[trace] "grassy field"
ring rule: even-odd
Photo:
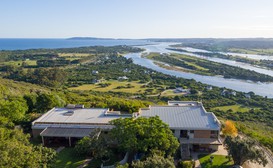
[[[24,82],[13,81],[8,79],[4,79],[0,78],[0,98],[1,96],[1,95],[18,96],[31,93],[32,92],[37,92],[35,91],[44,92],[49,92],[49,90],[43,87],[36,85]]]
[[[254,122],[246,121],[242,122],[238,121],[236,123],[235,121],[236,127],[240,130],[238,131],[242,132],[247,135],[256,140],[261,142],[263,145],[267,147],[273,152],[273,128],[269,126],[268,126],[264,123]]]
[[[181,59],[186,64],[190,66],[196,67],[195,68],[195,70],[190,69],[182,67],[175,66],[171,65],[172,66],[167,66],[164,64],[160,64],[160,62],[157,62],[158,65],[167,69],[176,70],[180,71],[187,72],[195,73],[205,75],[211,75],[213,74],[209,73],[209,69],[203,67],[196,64],[197,61],[201,62],[206,61],[199,58],[185,55],[181,54],[176,54],[172,53],[174,54],[169,55],[179,60]],[[148,53],[150,54],[143,56],[149,59],[156,60],[157,60],[156,57],[160,56],[160,53]]]
[[[200,162],[202,167],[207,168],[229,168],[232,164],[233,166],[233,161],[228,161],[230,160],[225,157],[227,156],[219,155],[202,154],[198,156]],[[213,156],[214,157],[212,163],[210,161],[210,156]]]
[[[242,106],[240,105],[232,105],[228,106],[221,106],[213,108],[212,110],[216,110],[227,111],[231,109],[233,112],[247,112],[252,108]]]
[[[92,56],[92,54],[88,53],[59,53],[57,54],[61,57],[83,57]]]
[[[110,85],[106,87],[102,87],[98,84],[87,84],[76,87],[74,87],[68,88],[71,90],[92,90],[96,91],[105,92],[111,91],[116,92],[135,93],[144,93],[146,88],[141,88],[144,84],[135,81],[131,82],[123,81],[111,80],[113,81],[108,81],[104,83],[109,83]],[[129,88],[128,85],[132,86]],[[122,88],[117,88],[120,87]],[[128,88],[126,88],[127,86]]]
[[[24,62],[28,65],[37,65],[36,62],[36,60],[25,60],[27,61],[9,61],[1,63],[0,64],[3,65],[14,65],[21,66],[23,62]]]
[[[161,96],[172,96],[183,95],[186,93],[175,93],[173,89],[168,89],[170,90],[166,90],[161,93]]]
[[[191,66],[193,66],[198,70],[204,71],[208,71],[209,70],[205,68],[197,65],[193,63],[189,62],[184,61],[186,62],[185,63]]]
[[[241,53],[245,54],[249,54],[264,55],[262,54],[267,55],[273,55],[273,49],[245,49],[235,48],[231,48],[227,50],[230,52]]]
[[[82,157],[78,155],[77,154],[74,150],[73,148],[66,148],[59,152],[57,156],[56,163],[54,166],[56,168],[75,168],[84,163],[85,159],[85,157]]]

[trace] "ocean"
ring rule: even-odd
[[[10,39],[6,38],[2,38],[1,40],[0,38],[0,50],[19,50],[32,49],[47,48],[45,49],[64,48],[80,47],[89,46],[105,46],[126,45],[142,45],[149,44],[152,43],[146,40],[119,40],[112,39],[108,40],[100,39],[80,40],[72,39],[14,39],[10,38]]]

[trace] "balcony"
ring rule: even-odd
[[[222,141],[220,139],[216,138],[181,138],[179,140],[181,145],[182,144],[202,144],[217,145],[222,145]]]

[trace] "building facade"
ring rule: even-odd
[[[173,101],[169,101],[167,106],[150,106],[149,108],[141,109],[139,116],[144,117],[159,116],[162,121],[168,124],[170,128],[173,132],[175,136],[179,139],[181,146],[182,155],[185,158],[189,157],[191,151],[206,151],[208,152],[218,150],[219,145],[222,145],[219,134],[220,134],[221,124],[217,118],[214,114],[206,111],[203,106],[202,103],[198,102]]]
[[[67,108],[54,108],[49,111],[32,123],[32,131],[34,137],[41,136],[44,145],[52,144],[57,139],[67,142],[69,146],[73,145],[75,141],[82,137],[87,136],[95,132],[96,128],[102,130],[102,133],[106,133],[114,127],[108,123],[109,121],[120,118],[132,118],[159,116],[162,121],[168,124],[170,128],[173,132],[175,137],[179,139],[181,146],[182,155],[189,156],[190,151],[210,151],[217,150],[218,146],[222,144],[219,137],[221,125],[214,113],[206,112],[201,102],[170,101],[169,101],[167,106],[150,106],[147,108],[143,108],[133,114],[122,114],[116,111],[109,111],[109,109],[95,108],[85,108],[82,106],[78,106],[68,105]]]

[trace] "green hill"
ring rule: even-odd
[[[43,87],[36,85],[24,82],[20,82],[7,79],[0,78],[0,98],[3,97],[1,98],[8,96],[22,96],[26,94],[34,93],[45,92],[50,92],[50,90],[44,87]]]

